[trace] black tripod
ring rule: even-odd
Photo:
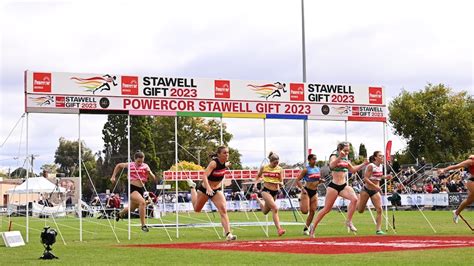
[[[45,246],[45,250],[42,257],[40,257],[40,259],[47,260],[56,259],[60,259],[53,254],[54,253],[49,252],[53,250],[52,249],[50,245],[43,245]]]

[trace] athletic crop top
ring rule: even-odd
[[[343,157],[336,166],[336,167],[331,169],[331,171],[338,172],[348,172],[348,163],[349,165],[348,159],[347,157]],[[337,159],[339,156],[338,154],[331,154],[331,156],[330,157],[334,155]]]
[[[314,167],[312,167],[309,165],[306,166],[307,171],[306,175],[302,178],[307,182],[313,182],[320,181],[321,174],[320,173],[320,168],[316,166]]]
[[[225,175],[225,173],[227,170],[225,163],[220,163],[220,161],[216,158],[217,159],[212,160],[216,162],[216,168],[214,169],[213,170],[208,177],[208,180],[211,181],[218,182],[222,181]]]
[[[145,163],[140,163],[142,164],[138,165],[134,162],[131,162],[129,166],[130,176],[130,180],[132,181],[136,181],[140,180],[144,183],[147,182],[148,178],[148,173],[150,170],[149,166]]]
[[[382,179],[383,175],[383,165],[381,164],[378,166],[373,163],[370,163],[369,166],[372,166],[372,174],[369,178],[369,180],[378,181],[380,181]]]
[[[280,176],[281,178],[281,172],[282,168],[279,166],[277,166],[273,168],[270,167],[270,165],[265,165],[263,168],[262,174],[263,178],[263,181],[267,183],[281,183]]]

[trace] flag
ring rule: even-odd
[[[393,141],[389,140],[386,145],[386,152],[385,150],[386,161],[389,162],[391,161],[391,152],[392,142]]]

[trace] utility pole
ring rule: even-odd
[[[31,176],[34,177],[34,160],[40,155],[34,154],[29,155],[31,156]]]
[[[200,165],[200,154],[201,150],[205,149],[205,147],[199,146],[198,146],[194,148],[198,151],[197,152],[198,165]]]

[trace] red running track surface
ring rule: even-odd
[[[208,242],[190,243],[156,244],[122,245],[119,247],[148,248],[196,249],[199,250],[219,250],[265,252],[295,253],[298,254],[336,254],[361,253],[413,250],[436,249],[447,248],[474,247],[474,237],[468,237],[450,236],[442,237],[420,236],[365,236],[361,237],[338,237],[307,239],[290,239],[268,240],[239,241],[229,242]]]

